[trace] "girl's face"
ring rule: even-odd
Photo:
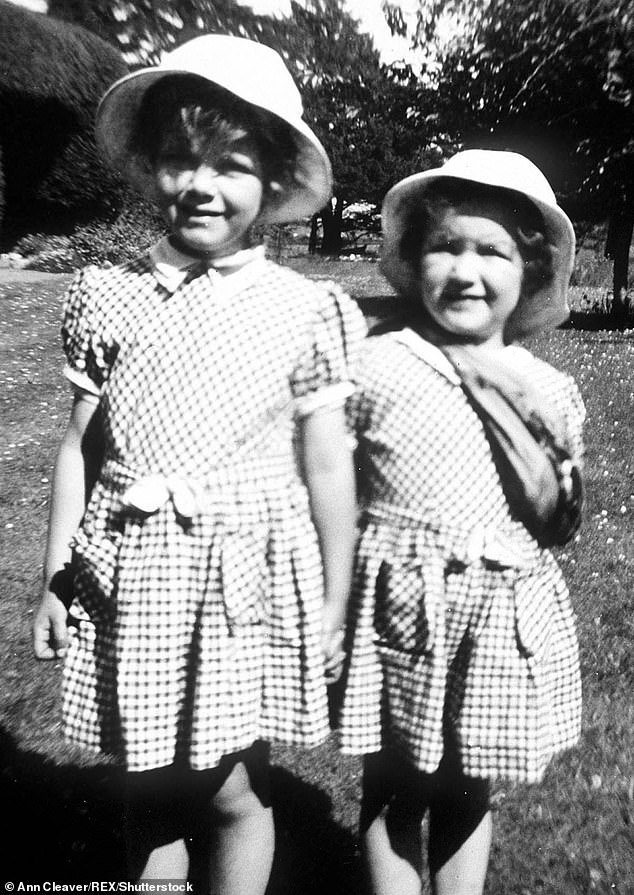
[[[423,241],[420,263],[421,299],[437,341],[456,341],[500,347],[504,344],[503,335],[506,322],[518,303],[523,282],[523,260],[510,228],[509,215],[501,202],[491,201],[472,203],[468,201],[447,209],[436,226]]]
[[[212,144],[185,140],[181,137],[167,135],[160,145],[154,163],[154,174],[159,203],[177,247],[192,255],[211,259],[229,255],[249,245],[249,229],[259,215],[264,195],[263,169],[258,150],[252,140],[244,138]]]

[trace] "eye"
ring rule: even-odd
[[[482,255],[487,256],[502,258],[506,260],[511,260],[513,253],[512,247],[499,243],[486,243],[481,247],[480,252]]]
[[[453,240],[447,237],[437,237],[429,242],[426,248],[426,252],[437,253],[454,253],[458,251],[458,244],[456,240]]]
[[[158,154],[156,162],[157,166],[176,168],[181,168],[192,167],[196,164],[192,153],[186,150],[174,148],[166,148]]]
[[[218,162],[218,169],[223,172],[229,174],[256,174],[256,166],[253,160],[249,156],[239,153],[232,153],[220,158]]]

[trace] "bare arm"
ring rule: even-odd
[[[312,514],[320,544],[324,577],[323,644],[327,676],[334,680],[339,672],[345,617],[350,586],[356,534],[356,503],[354,465],[347,435],[343,408],[314,412],[302,421],[302,454],[304,475],[310,498]]]
[[[33,641],[35,656],[40,659],[48,659],[60,657],[64,654],[68,639],[66,622],[67,616],[67,607],[57,594],[59,580],[63,580],[66,568],[71,558],[69,542],[83,515],[86,498],[86,475],[87,459],[84,447],[84,437],[96,408],[94,402],[79,395],[75,398],[69,422],[58,452],[54,473],[49,518],[48,536],[45,560],[43,595],[34,619],[33,630]]]

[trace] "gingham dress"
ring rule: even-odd
[[[351,389],[348,361],[364,334],[363,318],[355,304],[330,284],[316,284],[261,257],[225,278],[214,270],[192,279],[182,272],[168,289],[149,256],[105,271],[90,267],[79,273],[68,294],[63,329],[69,379],[97,397],[105,439],[105,459],[79,530],[74,537],[75,603],[71,611],[79,622],[65,662],[63,701],[66,735],[77,744],[121,757],[132,772],[184,762],[195,769],[214,767],[223,755],[248,747],[258,737],[311,747],[324,739],[329,730],[321,648],[322,577],[319,550],[293,448],[296,416],[346,399]]]
[[[541,549],[522,525],[511,516],[480,420],[467,402],[456,374],[443,354],[410,329],[369,338],[358,374],[358,393],[351,401],[351,414],[356,423],[365,500],[351,617],[351,651],[341,718],[341,743],[344,753],[370,753],[388,747],[425,773],[435,771],[446,748],[455,750],[468,776],[538,781],[551,755],[575,743],[579,733],[581,702],[577,644],[573,614],[561,572],[550,551]],[[504,350],[505,361],[529,376],[551,409],[565,418],[572,453],[579,457],[584,408],[574,381],[514,345]]]

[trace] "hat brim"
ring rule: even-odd
[[[148,68],[131,73],[116,81],[102,98],[97,111],[96,126],[96,141],[103,158],[131,185],[149,198],[155,198],[155,178],[148,160],[134,153],[131,148],[131,139],[142,102],[149,88],[164,79],[182,75],[199,79],[204,83],[217,83],[184,69]],[[332,195],[332,173],[330,161],[322,144],[302,118],[282,118],[272,110],[259,105],[260,109],[283,121],[290,127],[296,143],[297,151],[293,180],[269,196],[258,218],[258,223],[264,224],[288,222],[310,216],[323,208]],[[222,84],[218,84],[223,90],[252,105],[256,105]]]
[[[570,317],[567,293],[575,255],[575,236],[572,224],[563,210],[523,191],[502,186],[492,178],[483,177],[476,179],[437,168],[411,175],[399,182],[385,195],[382,210],[383,247],[380,267],[386,278],[399,294],[410,300],[420,298],[420,284],[412,265],[401,257],[401,244],[406,218],[418,201],[422,199],[433,183],[450,180],[488,186],[503,193],[521,196],[533,204],[540,213],[545,225],[545,235],[552,252],[552,276],[536,290],[522,295],[506,326],[504,339],[508,342],[559,326]]]

